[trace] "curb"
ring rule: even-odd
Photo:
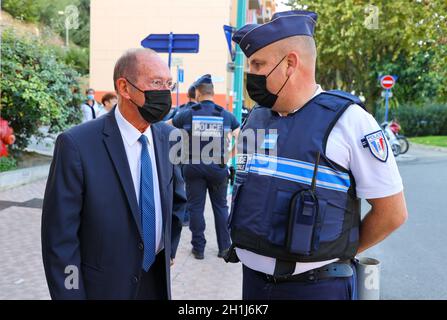
[[[15,170],[0,173],[0,191],[2,191],[16,187],[39,180],[47,177],[49,172],[50,164],[39,166],[34,167],[26,168]]]
[[[395,159],[397,163],[401,163],[415,161],[417,158],[414,156],[409,155],[405,154],[401,155],[400,155],[396,157],[395,158]]]
[[[447,153],[447,148],[445,147],[434,146],[421,144],[416,143],[409,141],[410,142],[410,146],[412,145],[419,148],[432,151],[444,152]]]

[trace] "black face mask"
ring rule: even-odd
[[[276,94],[271,93],[267,88],[267,78],[279,65],[283,61],[286,56],[284,56],[272,70],[266,75],[260,75],[249,73],[247,73],[247,79],[246,88],[250,98],[260,105],[265,107],[272,108],[276,101],[278,97],[278,95],[284,87],[290,77],[287,78],[282,86]]]
[[[143,106],[139,106],[131,98],[130,101],[137,106],[140,113],[143,118],[149,123],[155,123],[161,121],[169,112],[171,108],[172,103],[171,90],[150,90],[144,91],[140,89],[131,82],[126,78],[127,81],[135,88],[139,91],[144,93],[145,97],[145,101]]]

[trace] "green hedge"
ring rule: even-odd
[[[40,21],[42,17],[43,5],[43,0],[3,0],[1,5],[2,9],[10,13],[13,17],[24,20],[30,22],[36,22]]]
[[[439,104],[413,105],[409,104],[407,105],[402,105],[389,111],[389,120],[396,119],[400,124],[402,128],[402,133],[410,137],[413,136],[442,135],[447,135],[447,105]],[[376,118],[380,124],[384,117],[384,109],[383,107],[376,110]]]
[[[28,144],[29,138],[34,135],[38,135],[38,128],[43,125],[49,125],[52,132],[59,132],[81,121],[81,112],[79,106],[83,98],[78,81],[79,73],[71,67],[49,47],[39,42],[38,38],[27,38],[17,37],[12,29],[7,29],[2,32],[1,56],[2,60],[0,85],[2,89],[1,94],[1,116],[11,124],[17,139],[12,147],[12,151],[24,149]]]
[[[17,163],[16,160],[10,157],[0,157],[0,172],[8,171],[16,168],[17,167]]]

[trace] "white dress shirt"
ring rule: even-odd
[[[388,144],[388,159],[385,163],[380,161],[373,157],[368,148],[363,148],[361,140],[366,135],[381,129],[378,123],[371,115],[358,105],[353,104],[346,110],[337,122],[329,135],[327,144],[326,153],[327,157],[334,162],[351,171],[356,181],[356,193],[359,198],[368,199],[380,198],[390,196],[398,193],[403,190],[403,185],[394,156],[389,143]],[[275,268],[276,259],[271,257],[260,255],[248,250],[236,248],[237,255],[242,263],[251,269],[272,275]],[[297,263],[295,269],[294,274],[302,273],[320,267],[338,260],[337,259],[318,262]],[[312,98],[324,92],[318,84],[315,94]]]
[[[120,112],[118,105],[115,110],[115,115],[117,122],[123,141],[131,173],[138,204],[140,200],[140,187],[141,165],[141,151],[142,145],[138,140],[142,134],[142,133],[126,120]],[[162,236],[162,215],[160,193],[155,152],[151,126],[149,126],[143,134],[148,138],[148,149],[151,160],[152,167],[155,208],[156,232],[156,254],[164,248],[161,236]]]

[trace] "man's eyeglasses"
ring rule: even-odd
[[[171,91],[173,91],[176,89],[177,83],[176,83],[171,80],[169,80],[165,82],[163,80],[159,79],[155,79],[150,82],[150,86],[154,89],[156,90],[160,90],[164,88],[166,88]]]

